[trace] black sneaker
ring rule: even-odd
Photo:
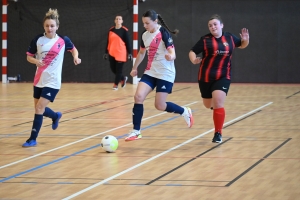
[[[212,140],[212,142],[217,143],[221,143],[222,141],[222,137],[221,133],[217,132],[216,131]]]
[[[121,81],[121,85],[123,89],[126,85],[126,81],[127,83],[128,77],[126,76],[124,76],[124,79],[125,80]]]

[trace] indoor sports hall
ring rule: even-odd
[[[299,200],[300,168],[300,72],[297,49],[300,45],[298,35],[300,28],[294,25],[299,21],[300,1],[269,0],[265,1],[177,0],[100,0],[68,0],[62,1],[2,0],[2,84],[0,88],[0,200],[51,199],[75,199],[168,200],[172,199],[185,200],[219,199],[230,200],[252,199],[265,200]],[[160,14],[171,29],[175,28],[179,30],[179,34],[173,37],[176,50],[176,77],[172,91],[166,100],[191,108],[194,124],[190,129],[181,115],[157,110],[154,105],[156,94],[153,90],[144,100],[144,111],[141,126],[142,139],[134,141],[124,141],[132,127],[134,98],[139,80],[143,74],[147,64],[146,57],[140,65],[137,77],[131,78],[130,73],[139,50],[143,29],[142,14],[149,9],[153,9]],[[230,31],[240,38],[241,27],[249,29],[250,41],[247,48],[234,50],[232,58],[232,76],[230,88],[225,101],[226,115],[222,131],[223,141],[219,143],[211,142],[215,132],[212,109],[208,109],[203,105],[198,83],[199,65],[193,65],[189,59],[189,51],[202,35],[209,33],[207,25],[210,15],[218,13],[224,21],[224,31]],[[81,61],[81,65],[74,65],[71,53],[65,52],[62,70],[62,84],[54,102],[47,105],[52,109],[62,113],[58,129],[52,130],[52,120],[44,116],[36,146],[25,148],[21,146],[31,134],[34,114],[33,87],[36,67],[26,60],[26,52],[34,35],[43,33],[43,17],[50,8],[58,8],[60,24],[57,33],[69,36],[78,50]],[[109,67],[109,61],[102,59],[107,41],[107,33],[114,24],[114,18],[118,15],[123,16],[123,25],[128,28],[133,50],[133,61],[125,62],[123,74],[129,77],[126,86],[112,91],[114,76]],[[102,138],[108,135],[118,138],[118,149],[111,153],[104,151],[101,145]]]

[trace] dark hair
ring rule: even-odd
[[[171,33],[175,35],[180,31],[176,29],[172,31],[167,25],[163,19],[160,14],[158,14],[153,10],[147,10],[143,15],[143,17],[148,17],[153,21],[155,21],[157,18],[159,23],[160,24],[164,27]]]
[[[223,24],[223,20],[221,18],[218,14],[213,14],[215,15],[212,15],[210,19],[209,20],[209,21],[215,19],[219,20],[221,24]]]

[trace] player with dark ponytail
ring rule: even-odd
[[[141,122],[144,110],[143,103],[147,95],[156,87],[155,108],[159,110],[182,115],[187,123],[188,127],[192,127],[193,123],[193,116],[190,108],[180,106],[171,102],[166,102],[167,96],[171,93],[175,78],[175,68],[174,61],[176,58],[175,50],[172,37],[170,33],[177,34],[178,30],[172,31],[166,24],[162,17],[153,10],[148,10],[143,15],[142,19],[145,30],[142,34],[141,44],[139,52],[130,74],[134,77],[137,75],[137,68],[144,58],[147,50],[148,54],[148,62],[144,73],[139,83],[134,97],[133,118],[133,129],[125,139],[127,141],[131,141],[143,138],[140,131],[141,127]]]

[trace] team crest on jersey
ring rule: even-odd
[[[228,46],[228,43],[226,42],[223,43],[224,46]]]
[[[60,43],[58,43],[57,46],[58,50],[61,46]]]

